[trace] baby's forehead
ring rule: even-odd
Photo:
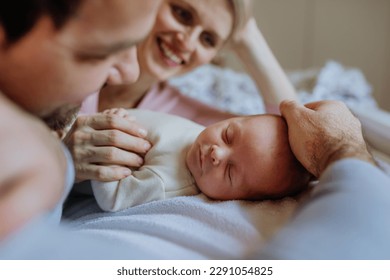
[[[247,184],[253,180],[252,184],[254,185],[258,184],[256,177],[260,171],[277,175],[277,172],[284,173],[283,167],[288,166],[290,161],[292,160],[290,148],[288,141],[287,127],[284,121],[280,116],[270,115],[249,116],[242,122],[242,131],[244,134],[239,144],[240,144],[238,157],[245,158],[240,162],[243,174],[248,179]]]
[[[256,115],[244,117],[237,121],[241,126],[241,130],[253,135],[250,137],[268,137],[266,138],[278,137],[285,138],[287,135],[287,124],[281,116],[268,114],[261,115]]]

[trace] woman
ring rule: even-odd
[[[258,85],[269,112],[276,110],[279,103],[284,99],[296,99],[295,91],[272,53],[258,28],[254,19],[249,17],[250,0],[165,0],[160,8],[154,27],[149,35],[138,48],[138,56],[140,67],[140,77],[135,84],[116,85],[126,79],[126,67],[117,67],[118,71],[102,91],[83,103],[82,111],[89,114],[99,112],[109,108],[141,108],[167,112],[183,116],[206,125],[234,115],[219,111],[187,97],[180,95],[177,90],[162,82],[174,76],[185,74],[197,67],[210,62],[223,47],[230,47],[239,56]],[[150,144],[142,138],[147,134],[138,124],[127,119],[110,118],[104,115],[89,115],[79,117],[66,140],[75,160],[77,180],[93,179],[105,181],[118,180],[131,174],[129,167],[140,167],[143,162],[142,155],[148,151]]]

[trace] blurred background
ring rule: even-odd
[[[260,28],[279,61],[285,70],[298,70],[321,67],[329,60],[334,60],[346,66],[360,69],[373,88],[373,94],[381,108],[390,111],[390,0],[254,0],[254,13]],[[238,60],[230,56],[226,58],[229,65],[240,71],[244,69]]]

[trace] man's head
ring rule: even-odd
[[[187,154],[187,165],[194,177],[198,186],[203,193],[212,198],[224,200],[231,199],[274,199],[295,194],[306,186],[310,177],[308,173],[295,158],[289,146],[286,122],[280,116],[272,115],[257,115],[229,119],[207,127],[198,137]]]
[[[153,24],[160,1],[156,0],[131,1],[123,0],[15,0],[13,1],[0,1],[0,90],[12,100],[28,111],[42,117],[46,117],[61,106],[71,103],[78,104],[89,94],[99,89],[106,81],[113,80],[120,82],[134,82],[138,77],[139,69],[136,54],[135,45],[146,37]]]

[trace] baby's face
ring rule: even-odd
[[[258,115],[233,118],[217,123],[206,128],[198,137],[188,152],[186,160],[188,167],[201,191],[211,198],[224,200],[231,199],[258,199],[276,196],[288,191],[282,185],[285,175],[289,172],[291,160],[295,160],[289,146],[286,122],[279,116],[269,115]]]

